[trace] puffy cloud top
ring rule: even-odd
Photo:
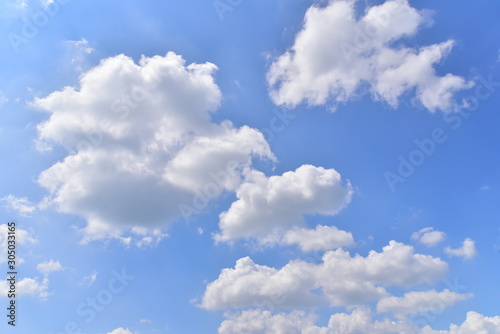
[[[303,28],[298,34],[292,47],[272,63],[267,76],[272,100],[279,105],[295,106],[306,101],[310,105],[321,105],[333,100],[334,104],[353,99],[367,91],[377,100],[385,101],[393,107],[397,107],[400,97],[407,92],[415,90],[415,99],[432,113],[438,109],[449,111],[457,108],[453,98],[456,92],[472,86],[461,77],[451,74],[441,76],[437,75],[434,66],[443,60],[451,50],[454,44],[452,40],[415,49],[401,46],[395,48],[394,43],[405,37],[415,34],[424,23],[429,22],[429,15],[410,6],[407,0],[389,0],[380,5],[368,8],[364,16],[357,18],[355,14],[356,0],[331,0],[324,6],[314,5],[307,10]]]
[[[257,238],[263,243],[271,243],[278,242],[289,229],[304,224],[303,216],[312,214],[335,215],[350,202],[353,191],[350,184],[343,185],[341,177],[337,171],[309,165],[304,165],[293,171],[286,172],[282,175],[267,177],[262,172],[252,171],[247,178],[247,181],[238,188],[236,193],[238,200],[232,204],[228,211],[224,212],[220,215],[220,234],[216,236],[216,241],[229,241],[240,238]],[[287,236],[289,241],[297,239],[292,235]]]
[[[377,300],[388,295],[385,287],[394,286],[408,287],[420,284],[430,284],[444,277],[448,269],[448,265],[438,258],[414,253],[413,247],[392,241],[379,253],[372,250],[366,258],[359,255],[352,256],[342,249],[327,252],[323,256],[323,262],[317,265],[301,261],[293,261],[280,269],[257,265],[248,257],[238,260],[234,269],[230,268],[223,269],[218,279],[208,284],[202,301],[201,306],[208,309],[241,308],[254,306],[264,307],[266,303],[272,303],[273,307],[292,307],[318,305],[349,306],[372,300]]]

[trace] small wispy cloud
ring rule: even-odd
[[[1,107],[6,103],[10,100],[5,96],[3,92],[0,91],[0,107]]]
[[[448,256],[452,257],[454,256],[458,257],[461,257],[465,259],[471,259],[475,257],[478,253],[476,248],[475,245],[475,241],[471,240],[470,238],[466,238],[463,242],[461,247],[454,249],[453,250],[450,246],[445,248],[445,252]]]
[[[24,217],[29,217],[37,210],[37,206],[29,201],[26,197],[21,197],[19,198],[13,195],[9,195],[0,199],[0,203],[3,203],[4,207],[16,212]]]
[[[42,273],[42,274],[47,275],[52,272],[65,270],[59,261],[50,260],[45,262],[41,263],[37,266],[37,270]]]
[[[410,240],[418,242],[427,246],[432,247],[443,241],[447,235],[443,232],[434,230],[434,228],[432,227],[426,227],[417,232],[413,233]]]
[[[78,284],[81,286],[90,286],[96,281],[98,274],[97,270],[96,272],[95,270],[91,275],[84,277]]]

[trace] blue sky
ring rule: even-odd
[[[500,80],[497,2],[491,1],[306,1],[147,1],[7,0],[0,4],[0,148],[1,269],[6,276],[6,223],[17,222],[18,290],[16,328],[0,322],[1,333],[54,333],[121,334],[170,333],[458,333],[500,333],[498,270],[500,251],[500,168],[498,120]],[[0,283],[0,305],[7,307],[6,283]]]

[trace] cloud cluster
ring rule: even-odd
[[[218,333],[300,333],[315,334],[384,333],[465,334],[481,332],[500,333],[500,317],[489,318],[471,311],[462,325],[452,325],[449,331],[436,331],[428,326],[421,330],[408,320],[408,315],[443,309],[473,296],[449,291],[421,290],[423,285],[430,285],[444,278],[449,265],[437,257],[415,253],[414,247],[392,241],[379,252],[372,250],[365,256],[348,252],[343,248],[355,245],[353,234],[333,226],[318,225],[310,229],[305,219],[311,215],[335,216],[349,204],[353,195],[353,186],[335,170],[306,164],[280,175],[269,176],[252,168],[254,159],[277,161],[262,133],[247,126],[236,127],[230,121],[214,122],[211,117],[221,103],[221,93],[213,78],[217,67],[211,63],[187,65],[182,57],[171,52],[163,56],[143,57],[137,62],[123,55],[108,58],[80,77],[79,84],[33,100],[32,106],[47,113],[48,118],[38,126],[37,147],[45,151],[56,145],[66,150],[66,156],[40,174],[37,181],[50,195],[38,207],[27,200],[10,195],[0,200],[26,216],[50,202],[59,212],[84,216],[87,225],[81,230],[85,241],[112,237],[140,247],[155,245],[168,236],[162,230],[169,222],[203,212],[210,201],[227,191],[236,193],[236,199],[227,210],[219,215],[219,232],[214,235],[215,241],[229,243],[241,239],[257,241],[261,245],[297,245],[303,252],[324,251],[320,264],[294,260],[280,268],[257,264],[249,257],[240,258],[233,268],[223,268],[218,278],[207,285],[199,307],[210,310],[241,310],[235,313],[227,313]],[[430,111],[454,111],[457,107],[455,93],[473,85],[461,77],[451,74],[439,75],[435,67],[452,51],[454,42],[450,40],[418,48],[404,47],[404,39],[417,33],[430,19],[428,13],[411,7],[407,0],[391,0],[369,8],[358,18],[355,0],[330,0],[307,9],[303,27],[291,48],[273,62],[266,76],[274,104],[292,107],[302,103],[316,105],[347,102],[368,92],[375,99],[396,108],[404,95],[414,95],[414,100]],[[36,266],[43,278],[25,278],[18,283],[19,293],[47,298],[50,273],[65,270],[59,262],[51,260]],[[351,313],[334,313],[326,327],[317,326],[314,314],[297,311],[276,314],[262,309],[324,307],[347,307]],[[430,247],[443,241],[446,234],[429,227],[412,234],[412,240]],[[445,248],[447,255],[471,258],[477,254],[474,242],[467,238],[459,249]],[[360,304],[373,302],[378,313],[390,313],[396,320],[385,318],[376,321],[370,308]],[[71,44],[83,54],[92,52],[85,39]],[[394,297],[389,291],[394,288],[417,289]],[[19,242],[34,240],[24,231],[18,230]],[[133,334],[129,329],[118,328],[107,334]],[[91,285],[98,276],[95,272],[81,283]],[[0,291],[6,291],[6,282],[0,282]],[[6,242],[0,234],[0,246]]]
[[[239,185],[242,171],[250,166],[254,157],[275,159],[262,133],[246,126],[237,129],[228,120],[219,124],[211,121],[211,114],[220,105],[221,93],[213,78],[216,66],[211,63],[186,65],[182,57],[170,52],[166,56],[142,57],[138,65],[129,57],[121,55],[103,60],[99,65],[82,75],[78,87],[69,87],[33,101],[32,105],[48,113],[51,117],[38,126],[40,148],[56,143],[66,148],[70,154],[40,174],[37,182],[49,191],[51,201],[60,212],[86,217],[87,225],[84,229],[85,241],[108,237],[120,237],[124,229],[141,231],[145,228],[153,231],[180,216],[180,206],[185,203],[192,205],[193,199],[201,192],[211,199],[219,196],[223,191],[233,190]],[[215,183],[213,175],[228,170],[223,181]]]
[[[416,101],[432,112],[437,110],[450,111],[456,107],[454,96],[455,92],[468,88],[472,85],[461,77],[449,73],[443,76],[436,74],[435,65],[441,62],[451,50],[454,44],[452,40],[419,48],[409,48],[402,45],[403,38],[416,34],[422,26],[430,21],[428,13],[411,7],[407,0],[389,0],[379,5],[368,8],[362,17],[356,17],[356,0],[329,0],[325,6],[315,5],[306,10],[303,28],[297,35],[293,46],[272,63],[267,76],[271,97],[276,104],[293,107],[306,101],[309,105],[320,105],[331,101],[335,104],[353,99],[368,91],[375,100],[384,101],[393,107],[397,107],[401,96],[414,92]]]
[[[352,256],[346,251],[339,249],[324,253],[321,264],[314,264],[298,260],[289,263],[280,269],[255,264],[249,257],[238,260],[234,269],[230,268],[224,269],[216,280],[208,284],[201,304],[202,308],[211,309],[242,308],[263,305],[270,302],[276,307],[307,307],[312,305],[351,306],[389,296],[385,288],[393,286],[409,287],[421,284],[430,284],[444,277],[449,266],[439,258],[414,253],[413,247],[392,241],[379,253],[373,250],[365,257],[358,255]]]
[[[24,278],[16,282],[16,291],[18,295],[28,295],[35,296],[42,299],[45,299],[52,294],[49,291],[49,274],[52,272],[64,270],[62,266],[58,261],[51,260],[38,264],[37,269],[43,276],[42,280],[38,277],[32,278]],[[10,288],[10,284],[8,280],[0,281],[0,297],[6,297]]]
[[[302,312],[297,311],[289,314],[285,314],[281,313],[273,316],[270,311],[254,310],[248,310],[238,314],[227,313],[225,317],[229,318],[223,322],[219,328],[218,333],[223,334],[245,333],[246,334],[266,334],[285,333],[290,334],[301,333],[302,329],[313,326],[314,321],[314,317],[308,317]]]
[[[475,312],[468,312],[466,319],[461,325],[451,325],[449,330],[435,330],[428,326],[420,328],[412,324],[405,318],[394,320],[386,318],[379,320],[373,320],[373,313],[366,307],[355,308],[351,313],[338,313],[332,315],[326,327],[321,327],[314,325],[315,317],[303,312],[281,313],[274,315],[270,312],[256,309],[244,311],[238,314],[228,313],[225,320],[219,328],[218,333],[223,334],[243,333],[248,334],[273,334],[277,333],[296,334],[357,334],[361,333],[380,334],[471,334],[485,333],[492,334],[500,333],[500,316],[494,317],[487,317]]]

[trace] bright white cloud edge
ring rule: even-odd
[[[333,104],[334,110],[338,103],[355,99],[369,92],[373,99],[384,101],[394,108],[398,106],[400,99],[414,92],[414,100],[433,113],[437,110],[450,111],[457,111],[461,104],[454,100],[455,93],[471,87],[472,83],[460,77],[449,73],[442,76],[438,75],[435,67],[450,53],[454,44],[452,40],[419,48],[410,48],[402,46],[394,47],[394,43],[417,33],[422,26],[430,21],[428,12],[418,10],[410,6],[407,0],[389,0],[380,5],[367,8],[364,16],[357,18],[355,12],[356,0],[330,0],[324,5],[313,5],[306,12],[302,29],[296,36],[293,46],[271,63],[267,76],[271,97],[275,104],[293,107],[305,102],[311,105]]]

